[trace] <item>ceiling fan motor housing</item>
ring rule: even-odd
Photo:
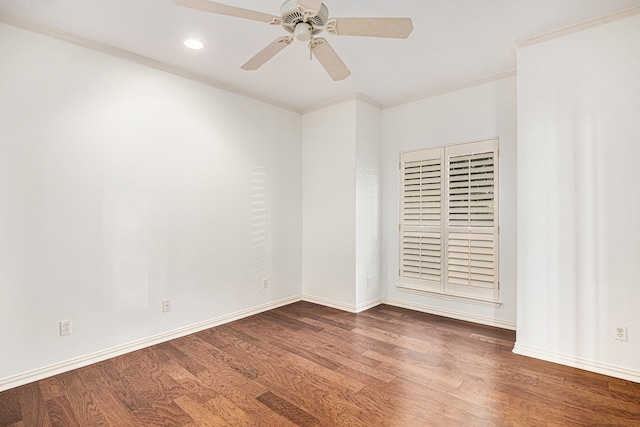
[[[305,23],[305,16],[298,8],[298,4],[297,0],[288,0],[280,7],[280,13],[283,23],[283,28],[297,37],[300,35],[300,29],[297,33],[296,31],[298,24]],[[318,34],[324,30],[324,26],[328,18],[329,13],[327,7],[323,4],[315,16],[306,18],[306,23],[311,26],[311,35],[315,35]]]

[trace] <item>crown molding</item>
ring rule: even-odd
[[[383,104],[364,94],[360,93],[355,94],[344,97],[337,98],[329,101],[317,104],[307,107],[302,110],[302,114],[306,114],[321,110],[330,107],[354,100],[359,100],[369,104],[372,106],[381,110],[384,108]]]
[[[56,39],[89,49],[152,68],[181,77],[198,82],[229,92],[246,97],[280,108],[297,113],[302,113],[301,109],[239,88],[205,76],[140,55],[115,47],[88,39],[63,31],[14,16],[0,13],[0,22],[18,28]]]
[[[585,30],[640,14],[640,6],[638,6],[590,20],[556,30],[545,33],[529,38],[517,41],[514,44],[517,49],[534,45]]]
[[[445,87],[419,96],[406,99],[402,101],[384,105],[383,109],[386,110],[434,97],[472,87],[487,83],[517,76],[517,70],[513,69],[507,71],[481,78],[472,80],[461,84]]]
[[[412,103],[426,99],[487,83],[517,76],[517,71],[515,69],[482,78],[473,80],[456,85],[446,87],[418,96],[409,98],[396,102],[388,104],[383,104],[364,94],[358,93],[348,96],[339,98],[322,103],[307,107],[302,110],[302,114],[306,114],[354,100],[361,100],[381,110],[385,110]]]

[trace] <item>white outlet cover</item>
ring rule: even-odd
[[[72,332],[72,325],[71,320],[64,320],[59,322],[60,334],[61,336],[70,335]]]
[[[614,333],[614,337],[616,340],[627,341],[628,337],[627,336],[627,327],[622,325],[615,325]]]

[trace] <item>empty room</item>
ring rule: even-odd
[[[220,0],[0,0],[0,323],[0,426],[640,426],[640,0]]]

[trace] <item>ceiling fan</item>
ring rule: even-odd
[[[349,70],[325,38],[315,37],[323,31],[340,36],[358,36],[392,38],[406,39],[414,29],[410,18],[337,18],[329,19],[329,12],[322,0],[287,0],[281,5],[279,17],[260,12],[227,5],[207,0],[173,0],[176,5],[196,10],[254,20],[274,25],[282,26],[290,35],[278,38],[244,64],[241,68],[245,70],[257,70],[296,39],[300,41],[308,41],[311,55],[315,56],[334,81],[343,80],[351,74]]]

